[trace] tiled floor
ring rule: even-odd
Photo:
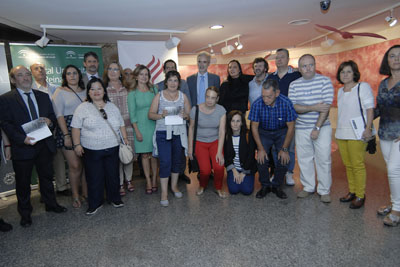
[[[159,203],[159,194],[145,195],[143,178],[135,178],[136,191],[124,197],[125,207],[118,209],[106,204],[93,218],[84,215],[85,208],[72,209],[69,197],[59,197],[59,202],[70,209],[67,213],[59,215],[45,212],[37,194],[32,199],[34,210],[32,215],[33,225],[27,229],[20,227],[15,202],[0,211],[1,216],[14,225],[14,231],[0,234],[0,266],[192,266],[396,266],[400,265],[400,227],[391,228],[382,225],[382,217],[376,216],[376,208],[389,202],[389,192],[384,163],[379,151],[377,155],[367,155],[367,199],[365,207],[359,210],[351,210],[337,199],[348,192],[344,169],[339,154],[333,145],[332,160],[333,186],[331,204],[322,204],[316,194],[306,199],[296,199],[296,192],[301,190],[297,166],[295,173],[296,187],[284,187],[289,199],[281,200],[271,193],[261,200],[255,198],[255,192],[250,196],[235,195],[223,200],[214,193],[211,185],[200,198],[195,194],[198,184],[195,175],[191,175],[192,185],[180,184],[180,188],[184,193],[183,199],[176,199],[170,194],[170,207],[162,208]],[[256,191],[260,186],[256,182]]]

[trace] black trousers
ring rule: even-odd
[[[120,201],[121,197],[119,193],[120,184],[119,171],[119,146],[100,150],[93,150],[84,148],[84,162],[86,178],[88,190],[88,203],[90,209],[94,209],[103,204],[104,200],[104,187],[106,190],[107,201],[112,202]]]
[[[50,207],[54,207],[57,205],[53,183],[53,155],[44,142],[40,142],[35,145],[38,152],[34,159],[26,160],[12,160],[15,174],[16,186],[16,191],[18,202],[18,211],[22,218],[29,218],[32,212],[32,206],[30,202],[31,188],[31,179],[33,166],[36,166],[37,173],[38,173],[40,190],[42,199],[46,206]]]

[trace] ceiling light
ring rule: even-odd
[[[36,45],[42,48],[45,47],[46,47],[50,40],[46,37],[46,28],[43,28],[43,35],[40,39],[35,42]]]
[[[243,46],[240,42],[240,40],[238,36],[238,41],[236,42],[235,43],[237,49],[240,50],[244,47]]]
[[[326,36],[324,41],[321,42],[321,47],[326,48],[327,48],[331,47],[334,43],[335,41],[332,39],[330,39]]]
[[[222,25],[215,25],[208,27],[213,30],[216,30],[224,28],[224,26]]]
[[[177,37],[172,37],[170,34],[170,39],[168,39],[165,43],[166,48],[169,50],[173,49],[173,48],[177,47],[181,40]]]
[[[397,24],[397,20],[394,16],[393,13],[393,9],[391,9],[390,12],[391,12],[389,17],[388,15],[385,19],[388,23],[390,27],[392,27],[396,25]]]
[[[228,45],[226,40],[226,46],[222,48],[221,47],[221,52],[223,55],[230,54],[235,49],[232,45]]]

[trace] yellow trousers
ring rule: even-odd
[[[359,140],[345,140],[337,139],[337,141],[342,160],[345,165],[349,188],[349,193],[355,193],[357,197],[364,198],[365,193],[366,179],[365,157],[366,151],[367,143]]]

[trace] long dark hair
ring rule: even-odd
[[[229,112],[227,116],[226,131],[226,138],[230,138],[233,136],[233,132],[231,126],[231,122],[233,118],[235,115],[239,115],[241,118],[242,123],[240,131],[240,134],[246,134],[247,130],[247,127],[245,118],[244,114],[240,111],[236,110],[233,110]]]
[[[241,78],[242,74],[242,70],[241,65],[239,61],[234,59],[235,60],[231,60],[228,64],[228,70],[227,68],[228,77],[228,81],[232,81],[233,79],[230,74],[229,71],[229,66],[230,64],[235,62],[236,63],[237,63],[239,70],[239,78]]]
[[[77,67],[74,65],[70,64],[65,67],[62,74],[62,86],[70,88],[69,87],[66,77],[67,69],[72,68],[73,68],[78,72],[79,78],[78,85],[83,91],[85,88],[84,83],[82,79],[82,74],[78,67]]]
[[[87,87],[87,92],[86,98],[88,102],[92,103],[93,101],[90,96],[89,93],[90,89],[92,85],[92,84],[97,82],[100,83],[103,88],[104,93],[103,100],[105,103],[109,101],[110,101],[108,97],[107,92],[105,85],[101,79],[94,77],[88,82]]]
[[[400,48],[400,45],[394,45],[388,49],[384,55],[384,56],[381,63],[380,67],[379,72],[381,75],[388,75],[389,77],[392,76],[390,67],[388,61],[388,55],[391,50],[396,48]]]

